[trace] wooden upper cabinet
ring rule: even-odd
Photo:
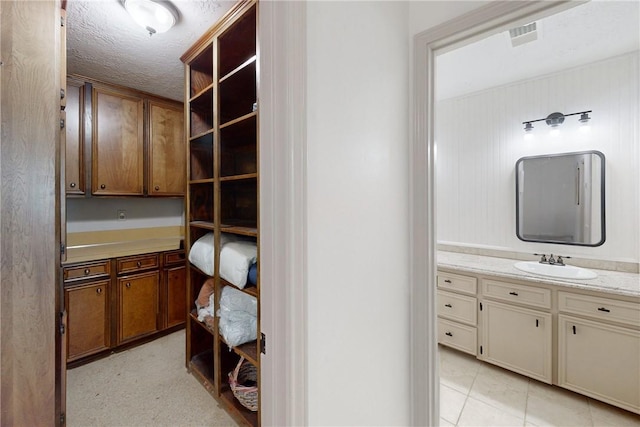
[[[93,116],[92,131],[92,194],[97,195],[127,195],[142,196],[144,192],[144,102],[143,98],[132,94],[119,92],[110,88],[94,87],[92,97],[92,112]]]
[[[186,164],[185,155],[184,126],[184,114],[182,104],[178,103],[173,104],[150,100],[148,104],[149,114],[149,143],[148,186],[147,193],[151,196],[183,196],[185,191]]]
[[[65,191],[67,195],[82,195],[85,193],[84,166],[84,138],[83,129],[84,103],[84,82],[68,79],[66,89],[66,105],[65,110],[66,114],[65,137],[66,135],[65,164]]]

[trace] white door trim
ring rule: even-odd
[[[259,3],[259,73],[260,149],[259,157],[260,167],[260,327],[266,338],[266,354],[261,357],[261,421],[264,426],[307,425],[307,319],[306,168],[306,2],[291,2],[265,1]]]
[[[585,1],[564,1],[496,1],[414,36],[413,59],[412,141],[410,147],[410,255],[411,323],[411,422],[413,426],[439,425],[439,367],[437,351],[436,271],[435,186],[436,149],[434,139],[435,87],[435,54],[452,49],[514,26],[522,25],[580,4]]]

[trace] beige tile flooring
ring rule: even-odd
[[[640,416],[614,407],[558,387],[548,385],[478,360],[474,357],[443,346],[439,346],[440,364],[440,408],[441,426],[572,426],[614,427],[633,426],[640,427]]]

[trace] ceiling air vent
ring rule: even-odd
[[[537,40],[538,35],[537,28],[537,24],[538,23],[534,22],[529,24],[511,29],[509,31],[512,46],[515,47],[532,41]]]

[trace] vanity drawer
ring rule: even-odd
[[[465,276],[446,272],[440,272],[439,270],[437,277],[437,286],[440,288],[453,290],[473,295],[475,296],[477,291],[477,279],[474,277]]]
[[[606,320],[622,323],[638,327],[640,326],[640,304],[606,298],[587,295],[569,293],[560,291],[558,294],[558,303],[559,311],[569,313],[577,314],[597,319]]]
[[[548,289],[531,286],[518,285],[510,283],[488,280],[482,280],[482,292],[484,296],[503,301],[514,302],[547,309],[551,308],[551,291]]]
[[[164,255],[164,265],[177,264],[184,264],[185,260],[185,254],[184,250],[177,250],[175,251],[165,252]]]
[[[117,273],[119,274],[135,272],[147,269],[154,268],[158,268],[159,264],[159,258],[158,254],[148,254],[150,255],[137,256],[122,258],[117,258]]]
[[[469,324],[475,326],[477,323],[477,300],[476,298],[439,290],[437,293],[438,297],[438,315],[453,320]]]
[[[111,265],[109,259],[100,261],[64,267],[63,272],[63,277],[65,282],[82,280],[90,278],[107,277],[110,275],[111,269]]]
[[[438,342],[440,343],[476,356],[477,342],[477,329],[474,327],[463,325],[440,318],[438,318]]]

